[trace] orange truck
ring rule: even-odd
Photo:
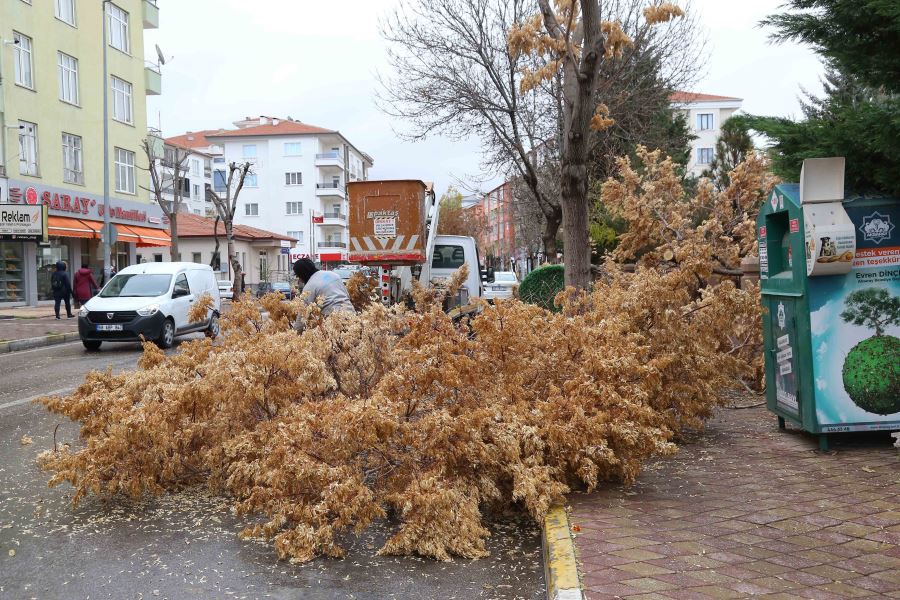
[[[469,275],[455,303],[458,307],[469,305],[471,300],[482,295],[483,290],[479,274],[479,259],[475,240],[468,236],[438,235],[439,205],[431,185],[419,180],[370,180],[347,183],[349,210],[350,262],[378,268],[384,302],[388,304],[399,301],[410,291],[414,278],[424,285],[440,285],[465,263],[469,265]]]

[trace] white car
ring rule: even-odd
[[[233,299],[233,282],[229,280],[220,280],[217,282],[219,293],[221,298],[231,300]]]
[[[219,334],[220,295],[214,273],[210,266],[183,262],[151,263],[129,266],[118,272],[103,288],[100,293],[82,306],[78,319],[79,333],[86,350],[98,350],[104,341],[121,342],[136,342],[143,338],[155,341],[162,348],[171,347],[176,336],[194,332],[204,332],[212,338]],[[191,322],[188,317],[192,305],[204,294],[211,296],[214,303],[207,313],[207,318],[198,322]]]
[[[490,301],[497,299],[509,299],[513,297],[513,289],[519,285],[518,278],[514,272],[500,271],[494,272],[494,281],[484,284],[484,299]]]

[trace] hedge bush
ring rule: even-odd
[[[527,275],[523,280],[519,289],[519,296],[522,301],[531,304],[553,311],[558,312],[559,308],[554,305],[554,300],[557,294],[564,290],[564,266],[559,264],[541,266]]]

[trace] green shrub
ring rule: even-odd
[[[554,304],[555,296],[564,290],[564,265],[556,264],[542,266],[528,274],[523,280],[519,288],[519,297],[524,302],[536,305],[555,312],[560,311]]]

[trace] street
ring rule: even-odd
[[[271,544],[242,541],[236,537],[242,522],[231,515],[229,502],[196,489],[138,503],[121,500],[108,504],[89,497],[74,511],[70,505],[71,489],[66,483],[50,490],[47,486],[48,475],[38,470],[34,457],[53,446],[56,426],[56,443],[78,444],[76,425],[52,415],[31,400],[43,394],[62,394],[75,388],[90,370],[110,367],[115,371],[134,367],[141,351],[136,344],[106,344],[98,353],[86,353],[79,342],[0,356],[3,384],[0,394],[0,599],[159,598],[458,598],[535,599],[543,596],[543,581],[539,531],[531,522],[504,518],[488,524],[493,534],[488,543],[492,556],[482,560],[441,563],[428,559],[374,556],[388,532],[385,527],[374,527],[360,539],[347,541],[348,557],[343,560],[318,560],[302,566],[278,560]]]

